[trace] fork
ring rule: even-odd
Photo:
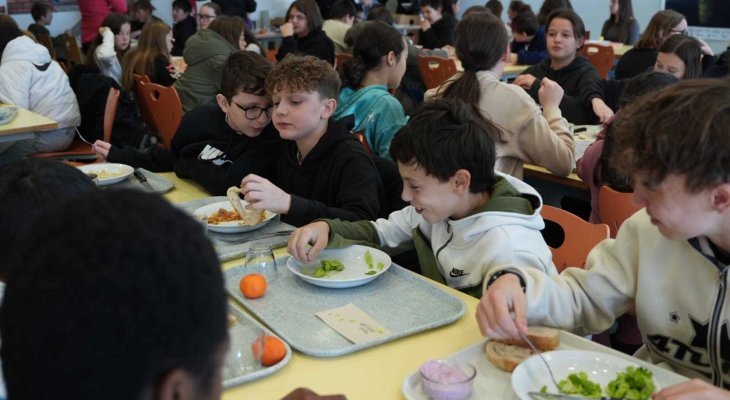
[[[549,373],[551,379],[557,390],[559,390],[559,385],[557,381],[554,376],[553,372],[550,366],[540,350],[538,350],[528,338],[522,332],[518,331],[520,336],[530,347],[540,358],[546,367]]]

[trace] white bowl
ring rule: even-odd
[[[387,271],[391,264],[391,258],[382,251],[374,248],[358,245],[354,245],[343,248],[337,249],[324,249],[314,262],[303,264],[291,257],[287,261],[287,266],[291,272],[307,282],[317,286],[332,288],[346,288],[359,286],[370,282]],[[343,263],[345,267],[343,271],[333,272],[324,277],[318,278],[302,273],[312,271],[318,267],[322,259],[336,259]],[[365,252],[370,252],[374,267],[370,268],[365,259]],[[378,268],[378,263],[382,264],[383,268]],[[373,270],[373,274],[367,275]]]

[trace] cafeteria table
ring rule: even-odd
[[[33,138],[35,132],[55,129],[59,126],[57,122],[46,117],[23,108],[18,107],[17,115],[8,123],[0,126],[0,142],[6,142],[15,141]]]

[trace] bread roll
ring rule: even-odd
[[[496,366],[501,369],[511,373],[518,364],[535,353],[525,341],[521,339],[494,339],[487,342],[485,349],[485,354],[487,359]],[[535,347],[542,351],[549,351],[558,347],[560,343],[559,335],[559,331],[553,328],[541,327],[530,327],[528,330],[528,338]]]

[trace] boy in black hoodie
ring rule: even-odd
[[[421,0],[421,10],[422,14],[421,29],[419,33],[419,44],[426,49],[438,49],[448,45],[453,45],[453,32],[457,22],[454,13],[452,1],[447,0]]]
[[[245,199],[251,209],[265,209],[282,215],[282,220],[297,227],[319,218],[336,218],[353,221],[365,219],[373,220],[378,214],[380,207],[379,203],[384,194],[378,173],[372,160],[359,142],[343,124],[329,120],[335,110],[340,84],[338,74],[327,62],[311,56],[298,57],[290,55],[276,65],[267,79],[266,85],[274,104],[273,121],[281,137],[287,140],[284,151],[277,161],[277,179],[273,182],[253,174],[245,177],[240,184]]]

